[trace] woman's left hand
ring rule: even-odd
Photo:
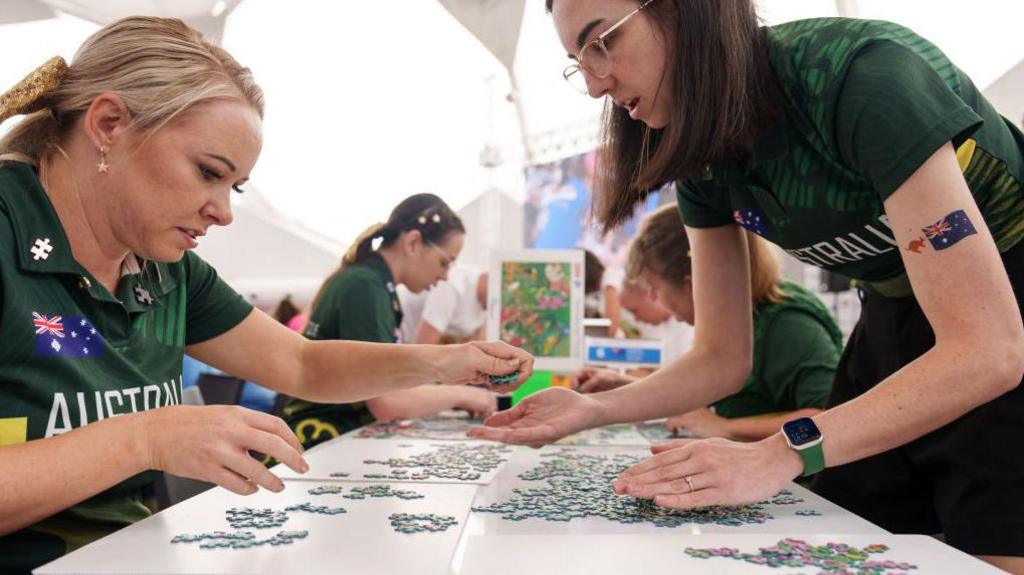
[[[616,492],[654,501],[658,505],[679,509],[690,509],[715,505],[736,506],[758,502],[775,495],[789,484],[803,469],[802,460],[786,443],[781,433],[755,443],[740,443],[718,438],[702,440],[677,440],[652,447],[653,456],[626,469],[612,484]]]
[[[516,381],[509,385],[495,386],[502,391],[515,389],[532,374],[534,358],[531,354],[500,341],[479,342],[475,341],[464,344],[435,346],[439,356],[435,363],[438,370],[437,376],[439,381],[446,384],[461,384],[479,382],[491,384],[488,375],[505,375],[515,372],[519,372]]]

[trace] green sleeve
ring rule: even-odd
[[[840,353],[829,332],[816,317],[795,309],[781,310],[765,329],[759,343],[763,347],[761,373],[764,382],[776,405],[787,410],[826,407],[831,390]]]
[[[336,278],[337,285],[331,287],[314,312],[312,320],[320,324],[321,328],[316,339],[334,339],[386,343],[395,343],[395,313],[392,307],[390,295],[376,277],[353,274],[348,277]]]
[[[677,206],[682,220],[686,226],[697,228],[709,228],[718,227],[734,223],[729,205],[729,193],[716,193],[713,183],[688,181],[677,183]]]
[[[220,279],[215,270],[197,255],[188,250],[184,257],[185,277],[187,293],[186,316],[186,346],[209,340],[228,331],[243,321],[252,310],[252,306],[240,295]]]
[[[884,200],[909,178],[931,155],[946,143],[952,141],[956,147],[982,125],[983,120],[959,95],[953,87],[970,80],[961,77],[956,69],[947,63],[944,69],[936,69],[922,57],[907,47],[892,41],[877,41],[860,50],[850,64],[841,88],[837,94],[834,115],[834,137],[838,152],[843,161],[872,184]]]

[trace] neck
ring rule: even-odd
[[[387,266],[395,284],[403,284],[402,272],[401,257],[392,247],[385,248],[383,247],[377,251]]]
[[[58,152],[49,158],[40,162],[39,179],[55,210],[70,244],[73,258],[113,293],[120,277],[121,265],[128,253],[127,249],[115,240],[97,198],[90,177],[80,177],[84,170],[76,167],[71,159]]]

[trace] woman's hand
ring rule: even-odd
[[[714,505],[735,506],[758,502],[775,495],[804,470],[802,460],[786,443],[781,433],[755,443],[739,443],[719,438],[702,440],[677,440],[652,447],[653,456],[626,469],[612,484],[616,492],[654,501],[658,505],[679,509],[690,509]]]
[[[511,409],[494,414],[484,422],[485,427],[474,427],[467,432],[470,437],[499,441],[507,443],[528,445],[536,447],[549,443],[576,432],[601,425],[602,421],[602,408],[597,401],[565,388],[553,387],[528,396]]]
[[[500,386],[502,391],[514,389],[532,375],[534,358],[529,353],[500,341],[489,342],[473,342],[457,345],[436,346],[437,359],[435,364],[438,369],[438,379],[441,383],[452,384],[462,384],[474,382],[491,383],[487,375],[506,375],[518,371],[518,376],[515,382],[506,386]]]
[[[666,421],[666,425],[670,431],[674,432],[678,429],[683,429],[698,437],[707,438],[719,437],[731,439],[732,437],[729,425],[730,420],[717,415],[710,408],[701,408],[681,415],[670,418]]]
[[[250,451],[264,453],[285,464],[298,473],[305,473],[309,468],[301,454],[302,448],[294,434],[280,418],[237,406],[170,406],[144,412],[144,417],[140,419],[143,440],[148,456],[148,468],[217,484],[235,493],[244,495],[254,493],[261,487],[276,492],[284,490],[284,484],[261,463],[250,455]]]
[[[468,411],[474,419],[485,419],[494,413],[497,408],[497,398],[493,392],[487,389],[471,386],[464,387],[444,388],[458,393],[452,408]]]
[[[572,388],[582,393],[595,393],[614,389],[630,383],[636,379],[619,373],[613,370],[588,367],[584,367],[574,374],[572,380]]]

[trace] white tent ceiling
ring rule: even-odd
[[[242,0],[4,0],[0,12],[0,23],[9,23],[53,17],[57,11],[72,15],[82,19],[101,24],[126,16],[142,14],[155,16],[176,17],[185,21],[208,37],[218,40],[222,37],[225,19]]]
[[[216,38],[223,28],[223,44],[256,73],[267,94],[264,149],[252,179],[279,213],[344,243],[410,193],[430,191],[443,195],[455,208],[468,204],[484,190],[499,189],[518,200],[522,184],[522,163],[550,160],[593,147],[600,102],[575,94],[560,78],[565,59],[541,0],[454,0],[390,2],[242,2],[238,0],[0,0],[0,24],[27,21],[0,27],[0,53],[7,55],[0,73],[0,86],[8,86],[56,52],[69,58],[83,38],[97,28],[92,24],[133,13],[179,16]],[[759,0],[759,13],[768,23],[844,13],[905,23],[936,42],[983,87],[1024,58],[1024,44],[1013,40],[1024,17],[1024,3],[995,0],[973,0],[969,11],[960,3],[925,0]],[[1018,83],[1003,88],[996,102],[1020,102]],[[1013,108],[1002,110],[1017,121],[1022,113]],[[514,89],[507,70],[510,64],[518,82]],[[492,167],[480,167],[482,151]],[[56,11],[59,17],[42,20]]]

